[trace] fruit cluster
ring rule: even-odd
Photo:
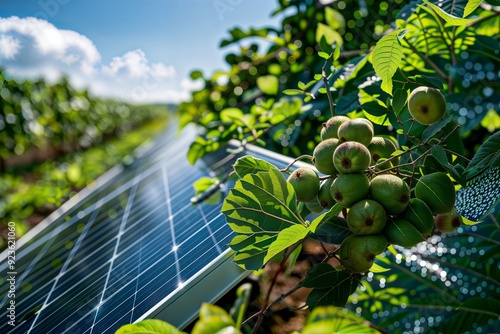
[[[409,248],[425,240],[424,236],[430,235],[435,227],[442,232],[452,232],[461,224],[461,216],[454,211],[455,195],[454,185],[445,173],[437,172],[421,176],[416,182],[413,192],[407,182],[409,178],[405,179],[392,172],[397,168],[398,158],[390,156],[397,150],[397,144],[390,138],[375,136],[373,124],[367,119],[353,119],[343,116],[334,116],[324,123],[321,132],[321,141],[314,149],[312,162],[320,173],[326,175],[320,178],[313,168],[301,167],[292,172],[288,180],[296,192],[297,200],[303,202],[310,211],[318,213],[338,203],[343,207],[347,225],[352,233],[342,242],[338,254],[344,268],[352,272],[361,273],[370,269],[377,255],[385,250],[388,243]]]

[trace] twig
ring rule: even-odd
[[[333,51],[328,58],[326,60],[322,68],[322,79],[324,83],[329,103],[331,113],[331,117],[335,117],[335,104],[333,103],[333,99],[331,93],[328,79],[326,75],[326,67],[328,63],[333,57]]]

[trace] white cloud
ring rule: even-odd
[[[1,35],[0,38],[0,57],[7,59],[12,59],[18,52],[20,48],[20,44],[19,40],[11,36],[5,35]]]
[[[42,76],[52,81],[58,79],[62,74],[66,74],[72,83],[80,88],[87,87],[96,95],[126,99],[138,102],[179,102],[189,98],[189,91],[200,86],[195,86],[187,80],[182,80],[180,85],[174,66],[168,66],[160,62],[150,62],[144,52],[140,49],[129,51],[123,55],[114,57],[107,65],[102,63],[100,54],[93,42],[85,36],[74,31],[59,29],[45,20],[30,17],[26,18],[13,17],[7,18],[0,18],[0,66],[14,76],[33,78]]]

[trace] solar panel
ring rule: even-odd
[[[213,302],[248,274],[231,261],[231,252],[226,246],[234,235],[220,212],[221,205],[191,204],[193,193],[192,183],[203,176],[223,175],[236,159],[221,149],[209,159],[213,163],[200,163],[191,167],[186,159],[186,153],[194,131],[186,131],[178,138],[172,128],[147,148],[140,151],[139,156],[129,167],[117,166],[73,198],[18,241],[16,253],[16,290],[15,299],[17,326],[12,327],[5,320],[0,323],[0,333],[114,333],[120,326],[147,318],[163,319],[181,328],[194,319],[202,302]],[[7,319],[8,292],[7,275],[7,251],[0,255],[0,271],[4,273],[0,290],[2,319]],[[284,167],[291,160],[261,149],[249,147],[250,154]]]

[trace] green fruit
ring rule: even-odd
[[[315,198],[319,192],[320,182],[319,178],[315,171],[311,168],[307,167],[300,167],[291,173],[287,180],[293,187],[295,191],[296,195],[298,201],[304,202],[308,202]]]
[[[383,137],[379,137],[375,136],[367,147],[369,149],[371,157],[371,165],[375,165],[380,158],[387,158],[391,157],[391,154],[397,150],[396,144],[391,140],[387,138]],[[391,162],[383,163],[379,168],[380,170],[382,169],[391,168]],[[393,159],[392,162],[396,164],[398,159]]]
[[[368,196],[370,182],[367,176],[363,174],[357,173],[355,174],[339,174],[336,178],[332,183],[330,189],[330,193],[333,199],[340,204],[343,208],[348,208]]]
[[[325,140],[329,138],[338,138],[338,129],[340,125],[350,120],[351,119],[345,116],[333,116],[326,122],[322,124],[321,135],[321,140]]]
[[[382,231],[386,223],[387,217],[386,213],[382,205],[375,201],[368,199],[364,199],[353,205],[348,212],[347,217],[347,222],[350,230],[357,235],[363,235],[376,234]]]
[[[370,183],[370,198],[382,204],[388,215],[395,215],[404,211],[407,206],[410,199],[410,190],[408,185],[400,178],[394,175],[388,174],[383,175],[379,175],[373,178]]]
[[[334,178],[330,178],[325,180],[321,183],[319,192],[317,197],[321,207],[324,209],[330,209],[336,202],[333,198],[330,191]]]
[[[463,221],[462,217],[454,208],[451,212],[442,214],[437,214],[435,218],[435,225],[440,232],[445,233],[452,233],[459,228]]]
[[[417,198],[411,198],[406,209],[397,217],[404,219],[408,221],[421,233],[425,235],[430,235],[434,227],[434,217],[429,207],[421,200]]]
[[[312,162],[318,170],[320,172],[326,175],[336,175],[337,171],[334,166],[333,161],[333,153],[340,143],[338,140],[339,139],[331,138],[320,142],[315,148],[313,152],[313,157]]]
[[[367,120],[359,119],[354,119],[340,125],[338,132],[338,137],[341,142],[354,141],[358,142],[366,146],[369,145],[374,135],[373,125],[368,124]]]
[[[400,218],[396,218],[392,219],[388,219],[385,227],[382,233],[387,239],[389,243],[407,248],[412,247],[421,242],[425,240],[420,232],[408,221],[404,219]]]
[[[414,119],[421,124],[428,125],[435,123],[444,117],[446,110],[446,101],[442,93],[433,88],[420,86],[412,91],[408,99],[408,110]]]
[[[439,214],[451,212],[454,206],[456,197],[454,185],[447,175],[442,172],[436,172],[422,176],[418,181],[415,187],[415,197],[420,199],[426,203],[433,213]]]
[[[387,246],[387,240],[382,234],[375,234],[373,235],[364,235],[360,236],[356,235],[352,235],[345,238],[340,247],[339,254],[341,262],[344,268],[354,273],[360,273],[368,271],[372,266],[377,255],[383,252]]]
[[[313,213],[319,213],[323,211],[324,209],[321,205],[318,199],[318,197],[314,197],[312,200],[304,203],[308,210]]]
[[[335,149],[333,156],[333,162],[334,166],[339,173],[347,174],[350,173],[359,173],[365,171],[369,167],[371,158],[369,150],[361,143],[352,141],[348,141],[341,144]]]

